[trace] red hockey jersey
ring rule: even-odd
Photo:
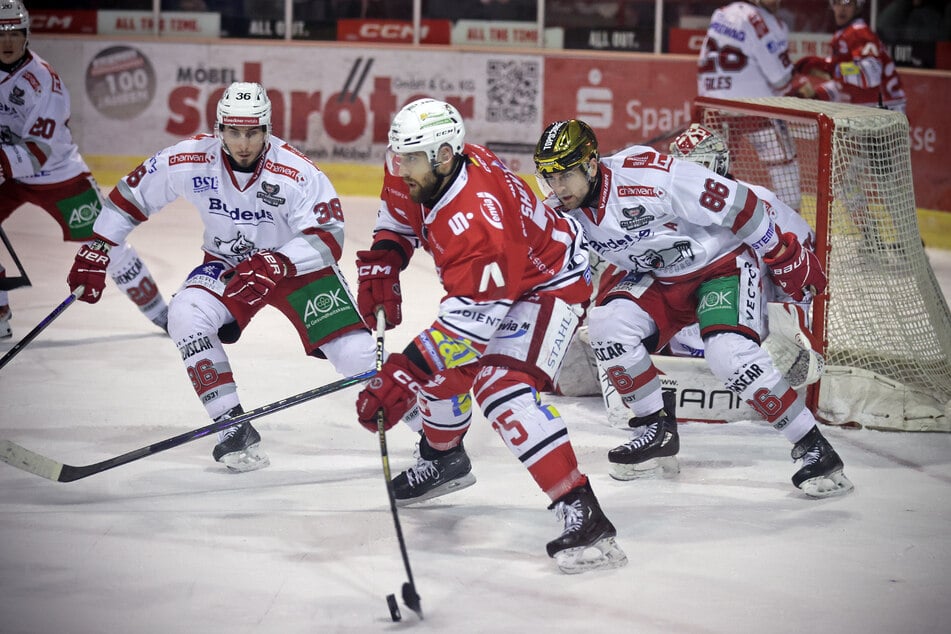
[[[412,254],[416,247],[421,247],[431,254],[445,292],[437,322],[443,327],[483,344],[489,339],[515,300],[538,293],[550,293],[570,303],[583,303],[589,298],[591,290],[587,248],[580,225],[574,219],[558,214],[540,201],[524,180],[507,168],[492,152],[478,145],[465,144],[465,164],[432,209],[413,201],[403,180],[387,170],[373,241],[392,240],[400,244],[406,254]]]
[[[816,88],[816,97],[828,101],[850,102],[859,105],[878,106],[880,95],[882,106],[904,112],[906,97],[894,63],[881,41],[863,19],[857,19],[835,32],[832,41],[832,55],[823,59],[817,58],[808,58],[797,63],[797,69],[820,69],[831,75],[832,79],[823,83]]]

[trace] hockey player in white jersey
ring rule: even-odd
[[[770,281],[767,275],[764,279],[768,310],[769,334],[763,343],[778,368],[792,386],[797,389],[817,381],[822,375],[825,365],[824,358],[815,350],[816,344],[808,327],[812,295],[807,291],[801,301],[796,301],[780,287]],[[722,176],[735,180],[730,173],[730,151],[724,139],[712,130],[698,123],[693,123],[670,144],[669,149],[672,156],[698,163]],[[783,202],[771,191],[764,187],[739,181],[759,197],[769,215],[785,232],[792,233],[803,249],[815,250],[815,233],[803,217]],[[673,355],[696,356],[698,351],[702,354],[703,346],[697,325],[693,324],[674,336],[669,345]]]
[[[72,138],[68,123],[72,112],[68,88],[49,64],[29,48],[29,15],[20,0],[0,0],[0,224],[26,203],[38,205],[59,224],[65,241],[86,241],[91,238],[93,224],[102,207],[102,199],[98,187]],[[166,329],[167,307],[150,272],[131,246],[120,242],[113,250],[108,273],[119,289],[127,295],[147,318],[162,329]],[[10,319],[12,315],[7,291],[0,290],[0,339],[12,337]],[[0,264],[0,280],[7,275]]]
[[[212,419],[233,418],[243,412],[230,362],[222,344],[235,342],[255,314],[267,304],[280,310],[296,329],[307,355],[329,359],[339,373],[354,376],[375,366],[375,341],[356,311],[350,291],[336,264],[342,253],[344,218],[340,200],[329,179],[305,156],[271,133],[271,103],[264,89],[257,83],[233,82],[218,102],[215,135],[201,134],[159,151],[120,181],[94,225],[95,241],[80,248],[68,280],[71,289],[85,285],[81,301],[97,302],[113,244],[120,244],[133,229],[180,196],[195,206],[204,226],[203,255],[169,305],[168,331],[177,346],[194,389]],[[270,460],[260,447],[260,435],[249,422],[220,432],[212,457],[234,471],[249,471],[267,466]]]
[[[753,0],[749,2],[734,2],[718,9],[713,13],[701,50],[698,62],[698,96],[728,99],[782,96],[791,92],[794,66],[788,52],[788,26],[776,15],[781,0]],[[774,191],[788,205],[797,211],[800,207],[801,193],[799,183],[799,170],[794,143],[785,124],[779,121],[766,121],[761,128],[749,133],[748,137],[759,158],[769,170]]]
[[[765,330],[762,262],[771,278],[797,301],[809,286],[822,293],[827,282],[818,259],[772,219],[759,198],[747,187],[689,161],[684,161],[638,145],[600,159],[595,134],[583,121],[569,120],[550,124],[539,139],[534,156],[540,183],[554,194],[550,201],[582,223],[591,248],[608,261],[635,274],[601,297],[589,314],[590,340],[598,358],[607,362],[607,376],[635,417],[632,426],[648,429],[608,453],[615,479],[631,479],[640,461],[676,455],[679,445],[673,404],[663,398],[659,375],[648,354],[662,348],[682,327],[699,322],[707,362],[715,376],[793,444],[792,457],[803,462],[791,481],[811,498],[841,495],[853,489],[840,458],[818,429],[817,421],[759,344]]]

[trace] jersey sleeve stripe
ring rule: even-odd
[[[132,201],[123,196],[120,189],[123,184],[121,181],[118,186],[111,191],[108,197],[109,201],[118,209],[133,219],[137,223],[145,222],[148,219],[146,214]]]

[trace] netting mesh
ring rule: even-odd
[[[807,218],[817,232],[819,253],[827,246],[828,301],[823,308],[819,303],[814,318],[824,330],[828,363],[865,369],[934,395],[941,403],[951,401],[951,315],[922,246],[915,209],[907,119],[900,113],[866,107],[787,98],[761,98],[714,105],[698,99],[699,121],[724,135],[731,149],[731,171],[737,179],[768,187]]]

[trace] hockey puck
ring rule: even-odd
[[[389,594],[386,598],[392,621],[397,622],[401,621],[401,613],[397,601],[395,594]]]

